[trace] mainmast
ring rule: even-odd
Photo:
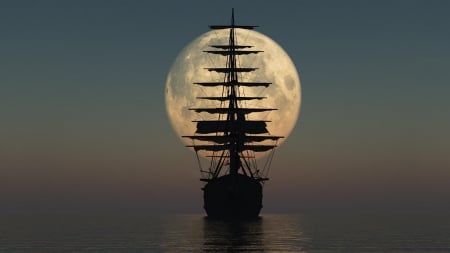
[[[236,175],[241,171],[244,175],[260,180],[265,180],[260,176],[258,171],[248,159],[254,159],[254,152],[263,152],[272,150],[277,145],[259,144],[253,144],[256,142],[263,142],[269,140],[276,142],[282,136],[274,136],[269,134],[265,120],[247,120],[247,114],[254,113],[277,110],[273,108],[249,108],[241,105],[241,101],[256,100],[261,100],[267,97],[244,96],[240,94],[240,87],[267,87],[272,83],[264,82],[243,82],[239,80],[239,73],[254,72],[258,68],[246,67],[241,67],[237,65],[237,56],[241,55],[256,54],[264,51],[248,50],[254,46],[246,45],[238,45],[236,42],[236,29],[253,29],[257,26],[241,25],[236,25],[234,18],[234,9],[232,9],[231,25],[211,25],[210,29],[229,29],[229,37],[227,45],[211,45],[214,50],[203,51],[210,54],[215,54],[227,57],[226,67],[205,68],[209,71],[225,74],[223,82],[197,82],[194,84],[206,87],[213,87],[222,86],[226,92],[221,97],[198,97],[198,99],[212,100],[221,102],[221,107],[195,108],[189,108],[198,113],[203,113],[218,114],[218,120],[203,120],[195,121],[197,125],[196,135],[190,136],[183,136],[202,142],[202,144],[187,145],[193,147],[196,152],[201,150],[212,151],[209,175],[204,181],[208,181],[220,176],[222,167],[229,163],[229,174]]]
[[[238,170],[241,166],[238,148],[243,146],[243,139],[241,134],[236,127],[232,127],[230,133],[230,144],[229,148],[230,160],[230,174],[235,175],[238,173]],[[236,69],[235,37],[234,20],[234,9],[232,9],[231,27],[230,31],[229,40],[229,54],[227,66],[230,70],[229,74],[227,76],[227,81],[231,83],[238,83],[238,77]],[[239,108],[236,97],[238,92],[236,85],[232,85],[229,90],[229,110],[227,116],[227,120],[231,126],[236,126],[236,123],[245,121],[245,116],[241,113],[235,110],[235,109]]]

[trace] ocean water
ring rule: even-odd
[[[188,215],[141,215],[0,215],[0,252],[323,252],[450,252],[450,215],[318,215],[264,214],[260,220],[245,222],[225,222],[209,220],[200,214]]]

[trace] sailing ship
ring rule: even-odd
[[[194,84],[204,87],[222,89],[222,95],[197,97],[196,99],[214,101],[218,106],[199,108],[188,108],[199,114],[206,113],[216,115],[213,120],[196,120],[196,131],[193,135],[181,136],[192,139],[193,144],[186,146],[194,149],[198,157],[198,152],[207,152],[208,168],[204,169],[200,166],[202,173],[201,181],[206,183],[203,188],[204,208],[209,218],[236,218],[250,219],[259,217],[262,204],[264,182],[268,180],[266,176],[277,140],[284,137],[270,134],[267,128],[268,120],[259,120],[249,119],[250,114],[254,115],[263,112],[276,110],[276,108],[252,107],[247,106],[247,101],[263,101],[267,97],[255,96],[245,96],[245,89],[254,89],[258,87],[268,87],[272,83],[259,80],[250,82],[241,80],[242,73],[250,73],[258,69],[250,66],[239,66],[239,57],[246,57],[250,54],[264,53],[260,50],[254,50],[252,45],[237,44],[236,29],[253,29],[258,26],[235,24],[234,15],[234,10],[232,10],[230,25],[211,25],[210,29],[229,29],[228,44],[210,45],[211,49],[203,52],[224,56],[224,67],[209,67],[204,71],[212,71],[223,75],[223,81],[195,82]],[[265,166],[261,169],[256,160],[257,152],[271,152]]]

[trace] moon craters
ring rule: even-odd
[[[254,46],[250,50],[261,50],[263,53],[238,56],[238,67],[253,67],[258,68],[256,71],[239,75],[240,80],[248,82],[268,82],[273,83],[268,88],[260,87],[255,88],[247,87],[240,87],[241,96],[262,96],[267,98],[263,100],[242,101],[242,107],[259,108],[275,108],[279,110],[262,113],[253,113],[248,115],[249,120],[268,120],[268,129],[270,134],[288,137],[296,123],[300,107],[301,97],[300,81],[295,66],[287,54],[278,44],[268,37],[256,31],[236,29],[236,34],[238,45],[249,45]],[[226,57],[219,55],[212,55],[202,51],[207,50],[217,50],[210,47],[210,45],[228,45],[229,30],[218,30],[205,33],[201,35],[183,49],[176,59],[171,68],[166,81],[166,107],[169,118],[175,131],[185,144],[192,144],[190,139],[180,137],[184,135],[193,135],[196,130],[195,120],[217,120],[217,115],[205,113],[196,113],[188,108],[221,107],[220,102],[196,98],[200,96],[222,96],[223,87],[203,87],[192,83],[199,82],[216,82],[224,80],[224,75],[209,71],[204,68],[211,67],[226,67]],[[279,139],[279,145],[287,138]]]

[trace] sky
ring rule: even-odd
[[[276,151],[268,181],[264,188],[264,212],[450,212],[450,70],[449,1],[404,0],[390,1],[137,1],[18,1],[0,2],[0,213],[81,212],[202,212],[202,194],[195,154],[186,148],[172,129],[166,113],[164,97],[166,76],[178,53],[195,38],[208,30],[208,24],[227,24],[233,6],[237,23],[259,25],[258,31],[278,42],[290,56],[298,70],[302,84],[302,105],[297,125],[285,143]]]

